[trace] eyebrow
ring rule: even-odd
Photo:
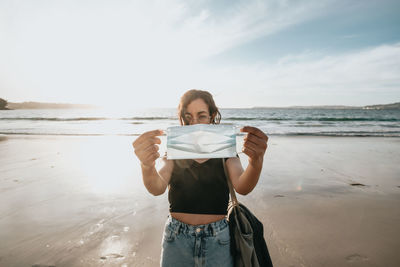
[[[201,112],[197,112],[197,114],[207,113],[207,111],[199,111]],[[185,115],[189,115],[192,116],[192,114],[188,112],[185,112]]]

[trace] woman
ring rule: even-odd
[[[150,193],[157,196],[163,194],[168,186],[168,196],[170,204],[170,215],[166,223],[162,244],[161,266],[233,266],[233,259],[230,253],[230,237],[228,224],[226,220],[227,209],[229,198],[229,191],[221,159],[168,160],[163,156],[161,167],[156,171],[155,160],[160,156],[157,145],[162,142],[157,136],[164,134],[160,129],[141,134],[133,143],[135,153],[140,160],[144,185]],[[229,158],[225,160],[227,172],[234,188],[238,194],[246,195],[251,192],[257,184],[262,168],[264,155],[267,148],[268,137],[258,128],[245,126],[240,131],[248,133],[244,139],[243,151],[248,157],[249,165],[243,170],[239,157]],[[178,110],[179,118],[181,125],[206,124],[216,124],[220,122],[221,116],[211,94],[207,91],[195,90],[189,90],[181,98]]]

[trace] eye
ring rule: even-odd
[[[209,116],[205,115],[200,115],[198,119],[200,123],[201,122],[204,123],[208,122],[209,118]]]

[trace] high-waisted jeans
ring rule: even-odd
[[[188,225],[169,216],[165,225],[164,235],[162,241],[161,267],[187,267],[191,266],[200,267],[206,266],[229,267],[233,267],[233,258],[230,252],[230,236],[228,223],[226,219],[203,225]]]

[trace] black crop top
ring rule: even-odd
[[[191,159],[185,160],[174,160],[174,166],[169,185],[168,197],[170,205],[170,212],[177,212],[201,214],[211,214],[226,215],[229,199],[229,189],[223,167],[222,158],[213,158],[201,163]]]

